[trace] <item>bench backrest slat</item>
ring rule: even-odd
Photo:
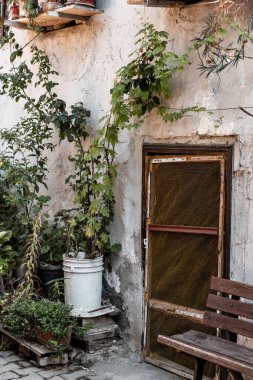
[[[222,330],[226,330],[234,333],[253,338],[253,325],[251,322],[245,321],[228,316],[220,314],[214,313],[216,312],[205,311],[204,316],[203,322],[209,326],[222,329]]]
[[[253,300],[253,286],[221,278],[212,277],[210,284],[210,292],[214,291],[219,294],[209,294],[206,305],[207,308],[212,309],[211,311],[207,310],[204,313],[203,321],[206,325],[217,328],[252,338],[253,338],[253,303],[243,302],[242,298]],[[243,319],[247,317],[247,321]],[[230,298],[235,297],[239,299]]]
[[[210,286],[210,290],[213,290],[219,292],[225,293],[227,294],[245,298],[248,299],[253,300],[253,286],[226,279],[214,277],[211,278]]]
[[[213,294],[209,294],[207,301],[206,306],[207,307],[211,309],[217,310],[228,313],[238,316],[246,318],[253,319],[253,304],[248,303],[219,296]]]

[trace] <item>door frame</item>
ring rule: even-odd
[[[223,276],[225,278],[230,278],[230,250],[231,228],[231,195],[232,185],[233,145],[200,145],[172,144],[174,145],[166,144],[144,144],[142,158],[143,156],[142,185],[142,255],[143,283],[144,304],[143,311],[143,319],[144,323],[142,337],[142,356],[144,360],[147,355],[146,338],[147,330],[146,332],[147,302],[145,291],[146,275],[147,277],[145,255],[146,251],[144,241],[146,234],[146,209],[148,193],[146,180],[147,176],[147,164],[146,166],[147,157],[158,156],[166,156],[170,155],[177,156],[187,155],[206,156],[215,156],[222,154],[225,159],[226,164],[225,167],[225,182],[224,186],[225,194],[224,232],[224,253]],[[161,367],[163,367],[161,362]]]

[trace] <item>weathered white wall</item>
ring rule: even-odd
[[[123,132],[118,149],[118,161],[119,173],[115,190],[116,194],[115,220],[112,226],[113,240],[122,242],[122,252],[113,258],[113,273],[108,279],[118,292],[123,293],[126,313],[130,323],[128,333],[132,350],[140,350],[141,333],[143,328],[142,313],[143,288],[142,281],[141,246],[141,197],[142,175],[142,146],[143,142],[168,143],[181,142],[191,144],[235,143],[234,165],[231,270],[232,277],[253,283],[253,184],[252,165],[253,143],[253,119],[239,111],[226,111],[218,113],[216,117],[224,115],[223,126],[215,130],[213,119],[205,114],[186,117],[172,125],[163,123],[154,111],[139,131]],[[94,129],[98,127],[98,121],[109,107],[110,91],[116,70],[128,61],[128,55],[133,49],[134,35],[140,23],[140,15],[154,23],[158,28],[169,31],[172,39],[171,48],[179,53],[183,53],[200,28],[204,17],[212,10],[214,6],[201,6],[176,10],[149,8],[127,5],[127,0],[102,0],[101,7],[105,10],[104,14],[96,16],[83,25],[39,36],[36,41],[37,45],[48,53],[54,68],[60,72],[58,93],[69,105],[81,100],[91,112],[91,125]],[[210,109],[253,105],[252,100],[253,91],[252,82],[252,61],[245,61],[239,65],[238,69],[222,74],[222,80],[213,75],[207,80],[199,75],[194,62],[184,73],[174,80],[175,95],[171,101],[171,106],[186,106],[199,104]],[[64,177],[71,170],[67,158],[70,152],[69,144],[65,143],[57,148],[50,162],[49,189],[52,196],[52,209],[66,207],[71,200],[72,195],[64,183]],[[11,127],[22,112],[22,107],[14,105],[7,98],[0,98],[1,120],[1,127]],[[17,38],[24,43],[33,37],[33,32],[17,31]],[[7,63],[8,49],[1,53],[1,65]],[[30,58],[28,49],[25,57]]]

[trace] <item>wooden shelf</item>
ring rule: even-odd
[[[58,27],[68,23],[71,21],[81,21],[79,22],[85,21],[90,17],[104,12],[103,10],[75,4],[71,4],[73,5],[68,5],[64,7],[56,9],[55,11],[47,11],[49,12],[39,14],[38,17],[35,18],[34,23],[35,26],[39,26],[47,28],[48,27]],[[29,24],[30,22],[28,18],[21,18],[16,20],[5,20],[5,25],[13,27],[20,29],[28,29]]]
[[[128,2],[127,0],[128,4],[135,5],[144,5],[144,0],[128,0]]]

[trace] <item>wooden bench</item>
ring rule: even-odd
[[[178,335],[170,336],[158,335],[158,342],[176,349],[177,351],[185,353],[194,357],[195,363],[194,379],[198,380],[202,379],[203,375],[204,366],[207,361],[228,369],[235,380],[243,380],[242,374],[246,375],[253,376],[253,349],[242,346],[234,342],[229,340],[232,335],[238,334],[246,337],[253,338],[253,304],[247,302],[243,302],[242,298],[249,300],[253,300],[253,286],[221,278],[211,277],[210,288],[212,292],[208,297],[203,319],[203,324],[219,329],[219,335],[226,336],[226,339],[218,337],[192,330]]]

